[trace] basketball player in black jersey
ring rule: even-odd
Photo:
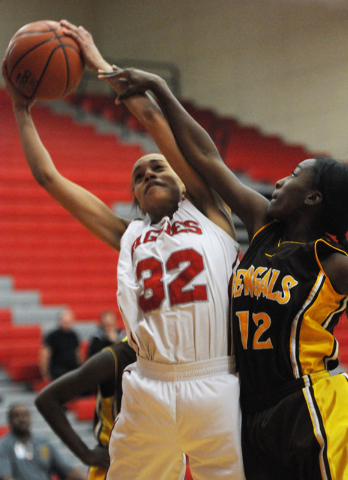
[[[304,160],[286,177],[277,182],[271,201],[241,183],[222,161],[211,139],[183,108],[171,93],[164,80],[155,75],[132,69],[122,70],[114,67],[114,81],[122,79],[129,84],[127,92],[119,97],[119,102],[133,94],[150,90],[154,93],[186,158],[221,196],[227,204],[242,220],[247,228],[251,243],[233,279],[233,316],[234,342],[241,383],[241,402],[243,415],[242,440],[246,476],[248,480],[342,480],[348,478],[348,377],[346,373],[329,375],[338,364],[339,350],[333,331],[347,304],[348,288],[348,243],[346,237],[348,226],[348,165],[328,158],[318,157]],[[110,73],[101,75],[110,79]]]

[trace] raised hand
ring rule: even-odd
[[[79,45],[81,49],[84,60],[87,67],[96,72],[100,69],[107,71],[111,71],[111,66],[104,59],[100,53],[94,42],[92,35],[85,28],[81,26],[78,27],[71,23],[66,20],[61,20],[60,23],[62,25],[64,33],[69,36],[73,38]]]
[[[114,65],[112,67],[112,71],[103,71],[101,68],[98,72],[98,79],[107,80],[112,87],[114,88],[121,84],[126,82],[127,85],[122,93],[118,97],[118,101],[123,101],[133,95],[145,93],[148,90],[153,90],[156,84],[162,80],[161,78],[156,75],[140,70],[132,68],[122,69]]]
[[[35,100],[29,100],[20,93],[15,88],[12,84],[8,76],[6,65],[6,60],[4,57],[2,64],[2,74],[4,78],[6,85],[7,90],[12,101],[14,107],[21,109],[27,110],[29,111],[31,107],[35,102]]]

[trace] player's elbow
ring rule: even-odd
[[[39,185],[47,190],[49,189],[52,184],[54,180],[54,178],[49,172],[38,169],[34,167],[31,170],[34,178]]]
[[[35,398],[34,402],[35,406],[40,413],[42,412],[43,407],[45,403],[44,396],[43,394],[39,393],[37,397]]]

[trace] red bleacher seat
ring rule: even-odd
[[[1,437],[9,432],[9,427],[6,425],[0,425],[0,437]]]
[[[74,310],[77,320],[95,320],[104,309],[117,310],[116,293],[116,277],[117,253],[91,235],[41,188],[36,183],[25,161],[9,99],[6,94],[1,97],[3,109],[1,115],[6,115],[0,152],[7,161],[1,164],[0,179],[2,186],[0,193],[0,231],[2,248],[0,252],[0,275],[10,275],[13,279],[15,289],[39,291],[42,305],[68,305]],[[62,174],[91,191],[110,207],[117,201],[129,201],[131,197],[130,181],[133,164],[143,153],[139,146],[122,144],[114,135],[97,134],[92,125],[79,125],[68,115],[55,116],[44,104],[33,107],[32,113],[42,139]],[[110,107],[117,111],[124,108],[115,106],[112,100],[96,96],[90,100],[90,108],[96,111]],[[69,97],[69,101],[81,105],[83,98],[74,92]]]
[[[35,392],[39,392],[50,383],[50,382],[46,380],[42,380],[41,378],[34,378],[30,383],[31,387]]]
[[[0,336],[1,340],[0,347],[0,363],[9,374],[12,379],[27,380],[27,371],[31,377],[38,377],[38,362],[41,345],[41,328],[37,325],[13,325],[10,321],[0,325]]]
[[[109,308],[116,310],[116,274],[117,254],[90,234],[43,190],[35,181],[25,161],[10,101],[6,93],[0,89],[1,115],[3,116],[0,155],[8,160],[2,163],[0,169],[0,232],[3,247],[0,251],[0,275],[12,275],[15,288],[39,290],[43,305],[69,304],[75,312],[77,320],[88,320],[97,318],[102,310]],[[33,108],[32,113],[40,135],[61,173],[91,191],[110,207],[117,201],[130,201],[130,181],[133,164],[143,153],[139,146],[123,144],[115,135],[97,134],[92,125],[79,125],[68,115],[55,115],[45,105],[39,104]],[[236,119],[219,116],[211,108],[200,109],[191,101],[183,104],[191,114],[206,129],[216,143],[228,166],[234,169],[248,172],[257,179],[273,182],[288,173],[298,161],[309,155],[301,146],[288,146],[276,135],[265,136],[256,126],[242,126]],[[129,113],[124,104],[115,106],[113,95],[90,94],[86,95],[73,92],[65,100],[87,110],[126,125],[131,128],[143,131],[143,127]]]
[[[12,359],[6,369],[10,377],[14,381],[27,381],[40,378],[40,373],[38,364],[37,357],[32,358],[26,358]]]
[[[0,325],[6,327],[10,325],[12,321],[12,313],[10,309],[0,309]]]
[[[78,420],[83,421],[89,420],[93,420],[94,415],[95,405],[96,399],[94,395],[90,395],[92,396],[82,398],[71,401],[67,406],[69,410],[75,413]]]
[[[102,114],[105,119],[121,124],[126,124],[127,120],[131,115],[129,111],[126,106],[122,103],[121,104],[116,106],[114,105],[109,105],[104,107],[102,111]]]
[[[4,325],[0,319],[0,337],[2,341],[11,341],[13,342],[17,340],[20,341],[25,340],[30,341],[41,340],[41,329],[39,325],[15,325],[11,323],[11,316],[9,321],[4,323]]]
[[[37,363],[38,363],[39,353],[41,346],[41,339],[35,341],[32,339],[27,340],[27,339],[12,339],[8,340],[2,340],[0,347],[0,362],[6,370],[11,364],[13,359],[20,359],[27,360],[29,357]]]

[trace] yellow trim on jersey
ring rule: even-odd
[[[290,339],[290,349],[292,365],[295,378],[299,378],[301,374],[298,363],[299,360],[303,376],[311,373],[326,369],[325,359],[335,360],[338,356],[338,352],[337,343],[334,337],[326,328],[333,316],[345,310],[347,302],[347,297],[336,293],[328,279],[321,271],[306,301],[293,322]],[[300,326],[297,325],[301,316],[302,318]],[[297,332],[299,327],[300,329],[299,338]]]
[[[96,407],[96,412],[98,417],[98,421],[94,428],[94,435],[97,441],[104,446],[107,447],[109,443],[109,439],[110,435],[114,422],[114,411],[116,407],[115,404],[115,396],[104,398],[101,396],[99,390],[98,393]]]
[[[112,354],[114,358],[115,364],[115,377],[114,377],[116,381],[117,375],[117,357],[112,347],[110,346],[108,347],[106,347],[102,350],[109,350]]]
[[[100,386],[98,386],[98,390],[97,394],[96,403],[95,413],[98,420],[95,424],[93,430],[94,436],[98,443],[99,443],[106,447],[108,446],[109,442],[110,433],[114,423],[115,414],[117,414],[116,409],[115,391],[111,397],[104,398],[101,393]],[[115,364],[114,376],[115,382],[117,377],[117,370],[118,362],[117,357],[112,347],[106,347],[102,350],[109,350],[112,354],[114,358]]]
[[[321,242],[325,244],[331,248],[332,249],[337,251],[338,252],[342,253],[346,256],[348,256],[348,254],[346,251],[339,248],[329,243],[329,242],[322,238],[319,238],[315,243],[315,254],[316,260],[318,264],[319,268],[320,268],[324,275],[326,275],[318,256],[317,249],[318,243]],[[337,293],[331,283],[329,279],[327,278],[328,281],[333,291]]]
[[[283,244],[287,243],[296,244],[305,244],[305,242],[289,241],[283,241],[282,243],[281,239],[281,237],[278,242],[278,247],[282,245]]]
[[[106,478],[107,473],[107,469],[101,467],[95,466],[93,466],[89,468],[88,475],[88,480],[105,480]]]
[[[273,223],[277,221],[278,220],[274,220],[262,226],[259,230],[255,232],[250,242],[250,243],[249,247],[250,246],[254,239],[256,235],[257,235],[263,230]]]
[[[312,422],[314,432],[320,446],[320,454],[319,458],[322,477],[325,480],[343,480],[348,478],[348,444],[347,440],[348,418],[347,400],[348,396],[348,379],[346,374],[340,374],[320,380],[311,387],[304,388],[303,391]]]
[[[318,239],[315,243],[315,256],[320,270],[317,278],[307,299],[293,321],[290,339],[290,353],[293,370],[295,378],[325,369],[326,365],[325,361],[337,359],[339,354],[338,343],[330,332],[326,330],[333,316],[342,312],[346,309],[348,298],[344,295],[340,294],[335,290],[323,269],[318,256],[317,248],[319,242],[323,242],[329,247],[348,256],[346,252],[332,245],[324,239]],[[301,318],[301,325],[297,325]],[[300,328],[299,338],[298,336],[298,328]]]

